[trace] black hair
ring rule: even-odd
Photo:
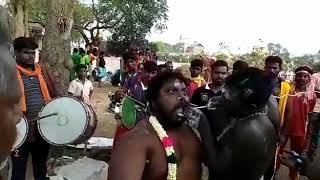
[[[211,68],[212,70],[216,67],[226,67],[228,71],[229,69],[227,62],[223,60],[219,60],[215,61],[215,62],[211,64]]]
[[[280,68],[282,67],[282,62],[283,62],[281,58],[278,56],[268,56],[265,61],[265,65],[272,63],[278,63]]]
[[[257,68],[252,67],[247,69],[246,70],[237,72],[229,76],[226,81],[226,86],[233,87],[240,90],[241,94],[241,101],[247,104],[252,104],[259,108],[263,107],[268,101],[270,96],[271,96],[273,89],[273,84],[271,78],[269,78],[265,72]]]
[[[74,48],[73,51],[74,53],[78,53],[79,51],[79,49],[78,48]]]
[[[160,66],[159,64],[157,68],[159,72],[162,68],[164,68],[166,69],[167,67],[164,65],[166,64],[160,64]]]
[[[132,59],[130,60],[135,60],[135,57],[133,53],[129,52],[125,52],[122,56],[125,64],[128,63],[129,60]]]
[[[312,75],[313,73],[313,71],[310,67],[306,66],[301,66],[297,68],[294,72],[296,73],[300,71],[306,71],[310,74]]]
[[[77,71],[75,72],[78,72],[82,69],[87,69],[86,65],[82,64],[78,64],[80,65],[77,65],[75,70]]]
[[[203,68],[203,60],[199,59],[195,59],[191,61],[190,66],[193,67],[199,67]]]
[[[177,80],[179,80],[187,85],[188,85],[188,79],[184,77],[181,73],[177,72],[171,72],[167,71],[169,72],[164,72],[159,74],[150,80],[147,91],[147,98],[150,103],[152,100],[156,100],[158,98],[160,90],[166,83],[171,82]]]
[[[249,64],[243,61],[239,60],[235,62],[234,62],[233,66],[233,70],[235,71],[244,70],[248,68],[249,66],[247,65]]]
[[[173,62],[171,61],[167,61],[165,64],[165,65]]]
[[[144,71],[150,73],[158,70],[158,68],[157,64],[153,61],[146,61],[143,66]]]
[[[35,42],[33,38],[29,37],[18,37],[20,38],[16,38],[13,43],[14,47],[15,50],[17,51],[21,51],[23,49],[30,49],[34,50],[38,48],[38,46]]]
[[[100,51],[99,55],[100,53],[100,57],[101,55],[105,55],[107,53],[104,51]]]
[[[85,54],[85,50],[83,48],[79,48],[79,53],[81,54]]]

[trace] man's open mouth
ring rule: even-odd
[[[179,120],[184,120],[186,116],[184,112],[184,109],[183,108],[179,108],[178,110],[177,108],[176,115]]]

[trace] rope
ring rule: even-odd
[[[320,95],[320,91],[308,91],[304,92],[299,92],[295,94],[286,94],[282,96],[276,96],[272,95],[274,98],[279,99],[289,96],[290,97],[294,97],[299,96],[303,94],[314,93],[319,93]],[[197,106],[193,104],[190,105],[197,109],[207,109],[205,108],[209,109],[209,106],[208,105],[204,106]]]
[[[292,97],[298,96],[302,94],[315,93],[320,93],[320,91],[308,91],[304,92],[299,92],[293,95],[294,94],[286,94],[282,96],[272,96],[274,97],[278,99],[279,99],[283,98],[287,96]]]

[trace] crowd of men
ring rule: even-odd
[[[190,65],[191,78],[187,78],[174,69],[172,61],[157,66],[156,56],[149,52],[142,61],[137,54],[129,51],[123,55],[124,70],[119,79],[123,93],[148,106],[148,113],[138,113],[136,126],[131,129],[125,128],[122,124],[118,124],[115,136],[108,178],[113,180],[168,179],[201,180],[202,162],[209,168],[209,180],[216,179],[220,180],[239,179],[258,180],[263,175],[267,180],[276,178],[280,165],[284,164],[290,167],[289,178],[293,180],[297,179],[300,173],[313,180],[320,179],[319,173],[320,165],[316,158],[320,131],[319,118],[320,106],[319,94],[315,92],[320,90],[320,73],[314,73],[310,67],[304,66],[296,68],[294,82],[288,83],[277,76],[282,68],[282,59],[277,56],[269,56],[265,61],[265,70],[250,67],[243,61],[234,62],[232,74],[227,62],[220,60],[210,63],[210,81],[204,77],[204,60],[194,59]],[[0,127],[0,180],[11,175],[11,180],[25,180],[28,156],[32,155],[33,174],[35,180],[45,180],[47,175],[47,163],[50,145],[42,139],[34,121],[29,121],[29,132],[27,140],[18,148],[12,151],[16,135],[16,124],[20,121],[22,114],[29,120],[35,119],[43,106],[53,98],[59,96],[52,79],[50,70],[34,62],[37,45],[31,38],[20,37],[11,42],[8,30],[0,25],[0,110],[1,114]],[[92,83],[87,78],[93,73],[87,70],[92,66],[92,59],[103,59],[104,52],[93,51],[86,54],[83,49],[75,50],[72,57],[75,67],[71,72],[68,93],[82,101],[89,104],[93,89]],[[4,173],[9,156],[12,160],[12,174]],[[98,74],[102,73],[106,62],[98,60]],[[291,149],[295,154],[284,150],[289,139]]]
[[[182,97],[185,101],[197,106],[207,106],[210,100],[214,99],[218,99],[225,95],[226,88],[225,83],[231,73],[227,62],[219,59],[211,64],[211,82],[206,82],[203,77],[203,61],[200,59],[194,59],[190,65],[191,78],[186,78],[174,70],[171,62],[162,65],[158,65],[152,61],[145,62],[143,68],[139,69],[135,57],[128,53],[123,56],[126,71],[123,77],[123,86],[124,92],[139,101],[144,103],[151,102],[151,112],[157,114],[161,119],[161,124],[174,128],[182,124],[168,121],[175,121],[175,118],[170,118],[177,105],[171,99],[178,99],[174,96]],[[288,156],[283,156],[283,151],[289,139],[290,141],[290,150],[302,155],[305,154],[310,160],[314,160],[318,143],[319,136],[318,129],[319,113],[317,99],[317,95],[314,91],[320,88],[319,83],[319,73],[314,74],[311,68],[307,66],[298,67],[295,71],[295,80],[289,84],[278,76],[282,68],[282,61],[280,57],[276,56],[269,56],[265,61],[265,67],[263,73],[271,82],[271,89],[270,93],[276,100],[280,118],[272,123],[279,137],[279,151],[270,161],[269,166],[264,173],[264,179],[272,179],[276,178],[281,162],[287,164]],[[139,123],[132,129],[128,129],[119,124],[116,132],[111,167],[110,179],[156,179],[165,175],[165,165],[162,164],[161,152],[158,152],[157,144],[152,144],[155,140],[154,134],[145,119],[147,118],[144,114],[137,118]],[[198,142],[188,132],[184,132],[183,128],[175,132],[171,132],[178,142],[176,147],[181,154],[188,153],[189,150],[195,152],[201,152],[195,146]],[[182,179],[196,179],[199,174],[197,169],[201,166],[187,165],[185,167],[181,164],[181,171],[184,173],[179,173]],[[233,64],[233,69],[232,74],[240,74],[243,72],[252,71],[248,64],[242,61],[238,61]],[[208,124],[212,129],[219,128],[219,124],[213,120],[212,114],[208,108],[203,108],[202,112],[208,120]],[[290,180],[294,180],[298,178],[298,171],[297,167],[290,167],[290,171],[289,176]],[[190,163],[199,163],[199,157],[190,155]],[[150,159],[154,159],[154,163],[146,164],[145,161],[153,161]],[[193,172],[192,175],[187,172],[186,167]],[[241,111],[241,109],[234,109],[234,111]],[[179,161],[183,161],[183,155]],[[157,173],[154,169],[160,169]],[[173,84],[180,84],[178,87]],[[267,89],[269,87],[259,87]],[[183,136],[183,140],[178,139]],[[258,85],[264,86],[264,83]],[[143,146],[140,142],[144,142]]]

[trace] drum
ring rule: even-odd
[[[53,113],[57,113],[57,115],[48,117],[40,120],[37,123],[39,131],[42,137],[49,143],[55,145],[74,145],[83,143],[87,141],[93,134],[96,128],[97,124],[97,117],[92,107],[82,102],[75,98],[66,96],[67,97],[60,97],[53,99],[45,105],[39,113],[39,118]]]
[[[21,120],[16,126],[17,131],[17,135],[16,140],[13,146],[13,150],[17,149],[24,143],[27,138],[28,132],[28,123],[27,119],[23,116],[22,116]]]
[[[131,99],[127,97],[123,100],[121,108],[121,119],[122,123],[125,127],[129,129],[133,128],[136,123],[137,114],[136,110],[136,106],[135,102]]]

